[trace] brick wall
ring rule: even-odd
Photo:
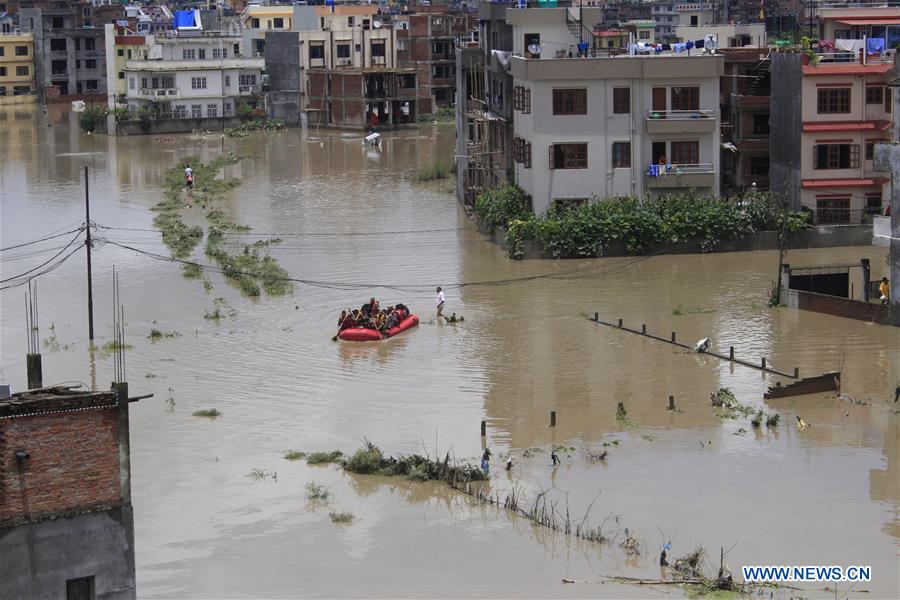
[[[888,323],[888,307],[878,304],[810,292],[791,290],[791,294],[796,294],[797,302],[796,308],[848,318],[884,324]]]
[[[38,520],[49,517],[101,510],[121,504],[119,461],[119,434],[116,407],[62,413],[21,416],[0,419],[0,526],[12,523]],[[14,454],[21,450],[28,452],[31,458],[19,462]]]

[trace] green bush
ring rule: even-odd
[[[357,450],[343,465],[344,469],[351,472],[361,474],[371,474],[376,473],[381,469],[383,456],[381,451],[376,447],[370,446],[366,448]]]
[[[603,255],[611,242],[622,242],[628,254],[644,254],[664,245],[698,240],[703,251],[712,251],[722,240],[737,239],[762,230],[780,230],[785,219],[788,231],[797,231],[808,226],[805,213],[786,213],[769,194],[754,193],[736,204],[715,197],[690,194],[665,196],[654,200],[629,197],[597,199],[575,209],[552,208],[545,216],[537,217],[524,210],[521,192],[512,186],[488,191],[476,197],[475,214],[491,233],[498,226],[505,227],[509,256],[521,259],[525,240],[536,240],[542,247],[544,252],[554,257],[594,257]]]

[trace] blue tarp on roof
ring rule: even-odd
[[[195,18],[195,12],[191,10],[192,11],[174,11],[174,28],[179,29],[183,28],[188,29],[196,29]]]

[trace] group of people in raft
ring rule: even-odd
[[[402,303],[381,309],[377,300],[373,297],[359,309],[346,310],[342,311],[338,321],[339,332],[351,328],[363,328],[374,329],[383,334],[404,321],[410,314],[409,308]]]

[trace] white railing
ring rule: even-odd
[[[712,163],[698,163],[696,164],[649,164],[647,171],[647,175],[651,177],[661,177],[673,175],[690,174],[698,173],[703,174],[714,173],[714,168]]]
[[[178,96],[178,88],[140,88],[137,94],[141,96],[158,97]]]
[[[239,85],[239,94],[250,94],[259,93],[261,89],[261,84],[254,84],[252,85]]]
[[[703,109],[699,110],[661,110],[659,111],[647,110],[647,119],[672,120],[703,119],[715,119],[715,111],[712,109]]]
[[[863,63],[859,53],[850,51],[816,52],[816,56],[819,64],[864,64],[871,65],[894,64],[894,59],[896,51],[892,49],[887,49],[878,54],[867,54]]]

